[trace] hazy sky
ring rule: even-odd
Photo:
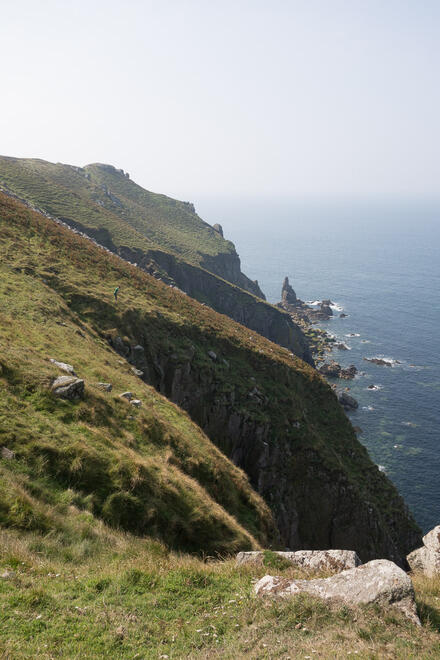
[[[200,0],[37,0],[1,0],[0,27],[1,94],[0,101],[0,154],[33,157],[79,165],[97,161],[110,163],[129,171],[133,179],[149,189],[196,201],[200,196],[289,197],[342,197],[370,196],[439,197],[440,165],[440,0]]]

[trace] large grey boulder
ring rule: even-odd
[[[71,400],[82,398],[84,391],[84,380],[71,376],[59,376],[52,384],[51,389],[56,396],[66,399]]]
[[[69,364],[50,358],[49,361],[63,371],[73,376],[76,376],[76,374],[73,366]]]
[[[292,552],[275,551],[273,554],[289,562],[295,567],[301,568],[306,570],[315,571],[323,570],[340,571],[357,567],[362,563],[355,551],[331,549],[332,550],[304,550]],[[237,564],[241,565],[249,563],[259,565],[264,565],[265,551],[251,551],[237,553],[236,560]]]
[[[408,575],[394,563],[388,560],[374,560],[363,565],[347,570],[328,578],[308,580],[294,580],[268,575],[264,576],[254,587],[255,594],[259,596],[284,597],[291,597],[301,593],[307,593],[325,600],[339,602],[350,606],[368,604],[392,605],[398,608],[415,623],[421,625],[417,615],[412,583]]]
[[[411,570],[421,572],[430,577],[440,573],[440,525],[434,528],[423,537],[423,546],[420,548],[415,550],[406,557]]]

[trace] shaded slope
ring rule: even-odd
[[[330,388],[313,369],[287,351],[169,287],[2,195],[0,216],[2,221],[1,239],[4,267],[55,293],[70,312],[99,335],[103,344],[110,343],[124,358],[127,370],[130,362],[143,372],[143,378],[184,408],[222,450],[247,472],[253,485],[264,497],[275,515],[283,544],[296,548],[344,547],[357,550],[364,559],[380,556],[392,558],[402,564],[406,553],[419,542],[419,532],[392,485],[371,461],[359,442]],[[67,345],[62,358],[86,370],[88,361],[71,355]],[[115,283],[121,285],[121,297],[116,306],[110,298]]]

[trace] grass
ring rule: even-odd
[[[268,571],[266,567],[247,566],[237,567],[234,561],[203,560],[170,552],[160,543],[147,539],[140,540],[108,529],[103,525],[94,526],[95,537],[93,546],[88,545],[86,523],[77,513],[69,523],[77,528],[77,542],[71,549],[76,559],[65,558],[65,547],[50,535],[42,540],[32,533],[2,532],[0,539],[0,572],[14,572],[9,579],[0,579],[0,652],[3,658],[113,658],[117,659],[154,658],[249,658],[267,660],[274,658],[377,658],[440,658],[439,617],[439,579],[414,578],[422,625],[419,629],[393,608],[384,610],[377,606],[350,608],[336,604],[330,605],[305,595],[282,601],[260,600],[252,596],[253,583]],[[278,569],[277,573],[293,578],[316,577],[291,568]]]
[[[179,255],[191,263],[200,266],[206,257],[235,256],[235,249],[232,243],[224,239],[209,225],[200,219],[189,204],[143,189],[111,167],[96,164],[81,168],[60,164],[54,164],[36,159],[20,159],[0,157],[0,181],[18,195],[55,216],[68,219],[88,229],[101,229],[98,235],[105,243],[111,241],[118,247],[124,246],[145,251],[157,248]]]

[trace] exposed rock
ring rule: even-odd
[[[416,624],[421,625],[417,615],[412,583],[407,574],[393,562],[386,560],[374,560],[363,565],[347,570],[328,578],[308,580],[292,580],[281,577],[265,576],[253,587],[257,596],[290,597],[300,593],[307,593],[325,600],[340,602],[347,605],[376,604],[397,607]]]
[[[415,550],[406,557],[411,570],[421,572],[431,577],[440,573],[440,525],[434,528],[423,537],[423,546]]]
[[[219,223],[215,223],[213,226],[213,229],[219,233],[222,237],[224,236],[222,227]]]
[[[357,369],[354,364],[346,368],[342,368],[336,361],[332,360],[331,362],[325,363],[319,368],[319,372],[323,375],[328,378],[332,378],[353,379],[357,373]]]
[[[342,369],[341,370],[340,374],[340,378],[345,379],[353,379],[357,373],[357,369],[355,365],[350,365],[349,367]]]
[[[306,550],[291,552],[274,551],[274,554],[287,561],[291,562],[293,566],[309,570],[329,570],[340,571],[357,567],[362,563],[355,551],[347,550]],[[236,562],[240,565],[250,563],[259,565],[263,565],[265,555],[264,551],[251,551],[237,553]]]
[[[123,393],[119,394],[120,398],[123,398],[129,401],[131,401],[135,395],[131,394],[133,393],[128,391]]]
[[[14,571],[6,570],[0,576],[0,578],[6,580],[10,579],[14,579],[16,577],[16,573]]]
[[[364,357],[363,359],[368,362],[374,363],[374,364],[382,366],[386,366],[390,367],[392,366],[392,362],[388,360],[386,360],[379,358],[368,358]]]
[[[6,447],[1,447],[0,454],[3,459],[11,460],[15,458],[15,452],[11,450]]]
[[[111,392],[112,390],[112,384],[103,382],[100,382],[96,384],[96,387],[101,390],[107,392]]]
[[[320,312],[330,318],[333,314],[331,307],[332,302],[329,300],[323,300],[320,305]]]
[[[349,348],[344,342],[339,342],[335,344],[335,346],[338,350],[342,350],[346,351],[350,349]]]
[[[209,352],[208,350],[208,356],[214,361],[218,360],[217,359],[217,355],[214,351],[210,350]]]
[[[142,370],[138,369],[137,368],[133,366],[131,369],[131,370],[135,376],[141,377],[145,374],[144,373]]]
[[[84,394],[84,380],[71,376],[60,376],[52,384],[51,388],[55,396],[70,400],[82,398]]]
[[[283,283],[282,290],[282,303],[286,303],[292,305],[296,305],[298,301],[296,294],[294,290],[290,284],[287,276],[286,276]]]
[[[56,360],[50,357],[49,361],[60,369],[73,376],[74,376],[78,375],[76,374],[73,366],[69,364],[62,362]]]
[[[336,361],[332,360],[331,362],[325,363],[319,368],[319,372],[326,377],[335,378],[339,377],[341,372],[341,366]]]
[[[347,392],[343,391],[338,394],[338,399],[339,403],[343,406],[345,410],[350,410],[357,409],[358,407],[358,403],[355,398],[348,394]]]
[[[132,399],[131,401],[130,399],[130,404],[135,407],[138,408],[140,408],[142,404],[141,400],[137,399]]]
[[[346,318],[347,316],[348,315],[344,313],[340,313],[339,316],[341,318]]]

